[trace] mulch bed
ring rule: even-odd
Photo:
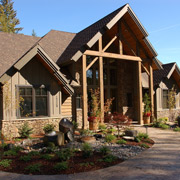
[[[83,158],[81,152],[76,153],[74,157],[69,160],[68,161],[68,168],[69,169],[65,170],[58,171],[53,168],[56,163],[61,162],[55,157],[50,160],[41,159],[39,156],[34,156],[31,161],[27,162],[25,162],[19,159],[22,155],[23,156],[27,154],[20,152],[17,156],[13,157],[13,156],[4,157],[1,159],[11,159],[12,161],[10,167],[6,168],[0,166],[0,171],[4,171],[9,172],[21,174],[31,174],[26,170],[25,169],[28,165],[39,164],[41,165],[40,170],[40,172],[35,172],[32,174],[37,175],[46,175],[65,174],[72,174],[81,172],[92,171],[108,167],[123,162],[123,160],[119,159],[114,160],[113,162],[109,163],[102,161],[103,157],[103,155],[99,153],[94,153],[91,157],[87,158]]]

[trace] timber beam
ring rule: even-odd
[[[126,55],[122,55],[114,53],[102,52],[95,51],[91,50],[86,50],[84,53],[84,55],[96,56],[100,57],[109,58],[119,59],[133,61],[140,61],[140,62],[142,61],[140,57]]]

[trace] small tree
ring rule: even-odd
[[[10,0],[0,0],[0,31],[11,33],[17,33],[23,29],[24,28],[17,28],[16,26],[20,24],[19,18],[18,20],[16,17],[17,13],[16,12],[13,8],[13,2]]]
[[[144,105],[144,116],[150,116],[151,114],[150,109],[150,105],[151,103],[149,95],[146,93],[145,94],[143,99]]]
[[[175,112],[173,112],[173,110],[176,106],[176,100],[177,102],[176,96],[176,92],[175,85],[173,85],[172,89],[169,90],[168,95],[168,103],[169,115],[169,119],[170,121],[174,121],[175,119]]]

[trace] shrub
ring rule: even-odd
[[[42,153],[41,158],[47,160],[51,160],[52,158],[53,157],[49,154],[43,154]]]
[[[28,138],[30,135],[31,133],[32,135],[33,130],[32,132],[33,128],[30,128],[28,124],[28,122],[25,122],[22,126],[22,127],[18,129],[18,134],[19,132],[20,137],[24,138]]]
[[[118,158],[116,158],[116,157],[110,154],[106,156],[103,158],[103,160],[104,162],[111,163]]]
[[[89,165],[94,166],[94,163],[92,162],[86,162],[84,163],[80,163],[80,166],[84,167],[88,167]]]
[[[135,137],[134,141],[139,143],[141,140],[139,137]]]
[[[56,144],[52,142],[48,142],[47,145],[48,147],[53,149],[57,146],[54,145]]]
[[[149,148],[149,145],[148,145],[144,143],[140,144],[140,146],[144,148]]]
[[[122,139],[119,140],[115,143],[120,144],[126,144],[127,143],[126,140]]]
[[[31,160],[31,156],[29,155],[23,155],[25,156],[21,156],[20,159],[22,161],[23,161],[27,162]]]
[[[112,128],[108,128],[110,129],[107,129],[107,133],[109,133],[114,134],[112,133],[116,132],[116,129]]]
[[[138,133],[137,139],[138,137],[140,140],[144,139],[148,139],[149,138],[148,134],[144,133]]]
[[[169,125],[166,124],[162,124],[160,127],[163,129],[169,129],[170,128]]]
[[[13,160],[8,159],[4,159],[0,161],[0,166],[4,167],[5,168],[9,167],[12,161]]]
[[[93,154],[93,150],[90,144],[86,143],[83,143],[82,146],[81,151],[82,149],[83,157],[87,158],[91,156]]]
[[[109,134],[105,136],[105,141],[109,143],[110,143],[117,138],[113,135]]]
[[[54,169],[58,171],[60,170],[64,170],[68,169],[68,163],[65,161],[61,162],[60,162],[55,165],[54,164]]]
[[[103,153],[101,154],[106,155],[110,153],[111,152],[109,148],[107,146],[103,146],[99,149],[100,153]]]
[[[54,131],[55,125],[51,124],[46,124],[43,129],[45,133],[49,133],[53,131]]]
[[[72,121],[73,126],[74,130],[78,129],[79,124],[75,121]]]
[[[17,156],[17,152],[13,149],[6,151],[2,154],[5,156]]]
[[[104,124],[99,124],[99,130],[106,130],[107,126]]]
[[[67,149],[63,149],[61,150],[56,152],[57,157],[62,161],[66,161],[71,158],[74,154],[73,155],[73,150],[69,148],[65,148]]]
[[[177,127],[173,129],[175,130],[173,131],[180,132],[180,127]]]
[[[154,127],[161,128],[164,123],[165,125],[168,120],[168,118],[158,118],[160,119],[155,120],[157,119],[154,120],[152,126]]]
[[[32,164],[34,165],[30,165],[25,168],[25,170],[26,170],[30,173],[40,172],[40,169],[42,165],[40,164]]]
[[[36,151],[32,151],[27,154],[30,156],[36,156],[40,155],[40,152]]]

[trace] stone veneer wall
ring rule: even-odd
[[[165,117],[168,117],[169,119],[170,114],[168,108],[167,110],[157,111],[157,119]],[[173,115],[174,120],[176,117],[180,115],[180,109],[173,110],[173,114],[172,112]]]
[[[58,131],[59,129],[59,123],[62,117],[58,118],[43,118],[35,119],[37,118],[31,119],[23,119],[7,120],[3,120],[2,123],[2,132],[3,136],[8,138],[9,137],[19,137],[18,128],[23,127],[21,126],[25,123],[23,122],[28,122],[29,126],[29,127],[33,128],[33,134],[37,134],[44,133],[43,128],[46,124],[51,123],[55,125],[55,130]],[[70,120],[71,120],[71,117],[66,117]]]

